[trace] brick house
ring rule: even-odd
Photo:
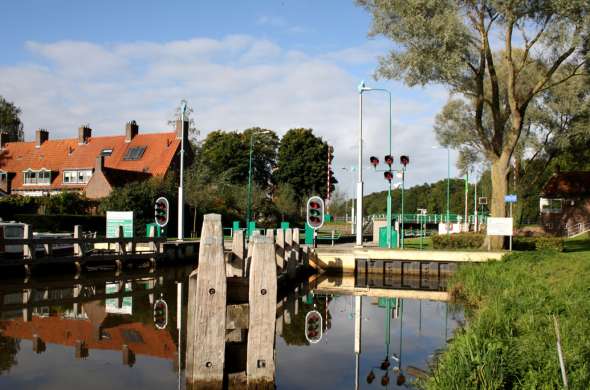
[[[546,232],[554,234],[561,234],[567,229],[577,224],[590,222],[590,172],[557,172],[549,179],[543,188],[540,199],[540,205],[541,224]]]
[[[0,134],[0,194],[17,194],[29,196],[42,196],[55,194],[65,191],[76,191],[85,194],[88,198],[97,199],[109,195],[113,188],[135,181],[146,180],[152,177],[164,177],[178,166],[178,159],[181,142],[181,122],[177,121],[176,132],[139,134],[139,127],[134,120],[126,124],[124,135],[93,137],[91,127],[85,126],[78,128],[78,138],[50,140],[48,130],[36,130],[35,141],[25,142],[5,142],[6,134]]]

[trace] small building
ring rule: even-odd
[[[579,224],[584,224],[590,222],[590,172],[558,172],[549,179],[542,190],[539,205],[540,209],[541,223],[546,232],[554,234],[563,234],[567,229]]]
[[[66,191],[73,191],[84,193],[89,199],[96,199],[108,196],[113,189],[131,182],[149,179],[153,177],[164,177],[179,166],[178,162],[182,131],[181,122],[177,121],[175,132],[140,134],[138,125],[134,120],[125,125],[124,135],[94,137],[89,126],[79,127],[77,138],[50,140],[48,130],[36,130],[35,141],[25,142],[5,142],[7,134],[0,134],[0,194],[16,194],[30,196],[42,196],[51,195]]]

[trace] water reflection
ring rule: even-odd
[[[83,275],[80,279],[51,279],[5,280],[0,283],[0,388],[21,389],[36,388],[103,388],[183,389],[192,387],[187,383],[187,315],[190,268],[179,267],[124,275],[104,274]],[[264,338],[271,347],[270,358],[255,358],[256,366],[269,372],[271,380],[264,383],[264,387],[287,389],[391,388],[410,387],[415,378],[429,372],[429,362],[463,320],[462,309],[447,304],[443,280],[431,280],[421,283],[422,288],[407,289],[401,283],[368,287],[353,277],[315,277],[308,281],[302,281],[278,292],[272,328],[266,328]],[[245,388],[248,383],[248,345],[249,311],[247,297],[234,293],[226,306],[224,381],[221,386],[225,388]],[[239,292],[242,287],[228,282],[228,287]]]

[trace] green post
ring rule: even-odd
[[[249,239],[251,232],[250,228],[251,208],[251,192],[252,170],[252,165],[253,143],[253,139],[254,133],[252,133],[250,138],[249,159],[248,181],[247,194],[247,213],[246,218],[247,236]]]
[[[405,237],[404,224],[404,197],[405,177],[405,165],[402,169],[402,178],[401,199],[401,249],[404,249],[404,241]]]
[[[451,234],[450,233],[450,149],[447,145],[448,165],[447,186],[446,212],[447,216],[447,235]]]

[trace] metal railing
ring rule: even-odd
[[[567,237],[570,238],[574,237],[587,232],[590,231],[590,222],[586,222],[584,223],[578,223],[571,225],[566,225],[565,229]]]

